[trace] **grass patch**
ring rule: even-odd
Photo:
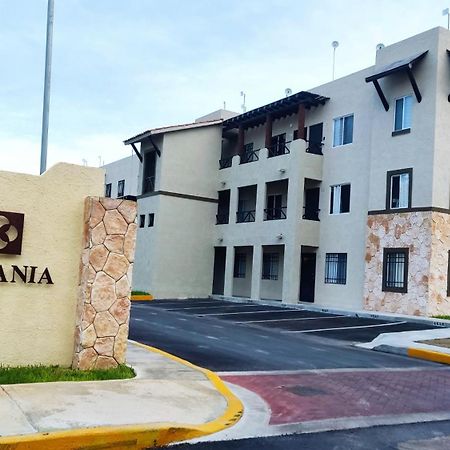
[[[74,381],[86,381],[107,380],[126,379],[135,377],[135,371],[130,367],[125,365],[121,365],[115,368],[102,370],[98,369],[85,371],[57,366],[40,366],[12,367],[0,367],[0,384],[36,383],[41,382]]]
[[[431,316],[434,318],[448,320],[450,320],[450,315],[438,315],[434,316]]]
[[[136,290],[137,291],[133,291],[132,290],[131,295],[151,295],[148,292]]]

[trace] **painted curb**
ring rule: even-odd
[[[150,301],[154,300],[154,298],[153,296],[149,294],[150,295],[131,295],[130,298],[131,301]]]
[[[137,342],[133,343],[150,351],[156,352],[178,362],[203,373],[210,381],[216,389],[227,401],[227,409],[218,419],[200,425],[169,423],[156,423],[137,425],[100,427],[14,436],[0,437],[0,450],[76,450],[123,449],[140,449],[163,446],[174,442],[178,442],[208,435],[229,428],[241,419],[243,412],[243,404],[229,389],[217,374],[207,369],[202,368],[180,358],[158,349]]]
[[[411,357],[413,358],[431,361],[450,365],[450,354],[447,354],[425,349],[420,348],[408,347],[397,347],[389,345],[383,344],[372,348],[372,350],[388,353]]]

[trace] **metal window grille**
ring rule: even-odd
[[[118,192],[117,196],[119,197],[123,197],[124,196],[125,180],[122,180],[118,181]]]
[[[246,254],[242,253],[238,253],[235,255],[234,268],[234,278],[245,278],[246,274]]]
[[[346,284],[347,264],[347,254],[343,253],[326,253],[325,270],[325,283],[332,284]]]
[[[385,255],[385,274],[384,287],[388,289],[398,290],[402,290],[406,288],[407,262],[407,252],[402,250],[397,251],[388,251]]]
[[[278,280],[279,262],[279,253],[265,253],[263,256],[263,264],[262,279],[269,280]]]

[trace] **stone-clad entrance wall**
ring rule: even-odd
[[[450,248],[450,218],[449,214],[427,211],[419,212],[373,215],[368,217],[368,224],[365,261],[366,267],[364,294],[365,309],[412,315],[422,315],[427,316],[450,313],[450,302],[447,296],[447,278],[448,252]],[[383,256],[383,248],[409,247],[408,293],[382,292]]]
[[[125,362],[125,354],[128,335],[130,304],[131,278],[137,225],[135,224],[136,212],[136,202],[127,200],[88,197],[85,202],[83,249],[80,267],[80,282],[77,309],[77,320],[75,332],[75,347],[72,367],[80,369],[103,368],[114,367]]]

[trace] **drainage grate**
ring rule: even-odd
[[[307,386],[295,385],[297,386],[294,386],[284,387],[284,389],[296,395],[301,396],[306,396],[304,397],[311,396],[326,395],[329,393],[324,390],[318,388]]]

